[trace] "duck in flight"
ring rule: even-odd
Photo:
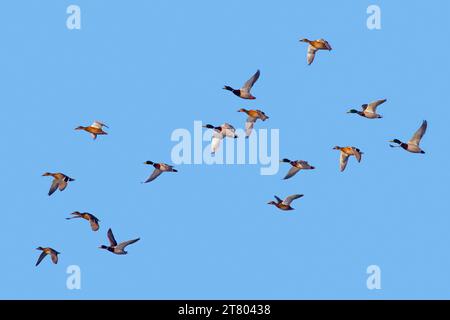
[[[225,123],[220,126],[216,127],[210,124],[204,125],[203,127],[208,129],[212,129],[213,131],[211,146],[211,154],[215,154],[215,153],[219,148],[222,140],[226,137],[234,138],[234,139],[238,138],[237,134],[235,132],[235,128],[231,125],[227,123]]]
[[[247,114],[248,116],[245,124],[246,138],[250,136],[252,131],[254,127],[255,122],[259,119],[263,121],[264,121],[270,118],[262,111],[257,109],[253,110],[249,110],[242,108],[238,110],[238,112],[242,112]]]
[[[62,173],[51,173],[47,172],[42,175],[43,176],[51,176],[55,179],[53,179],[52,184],[48,193],[49,197],[51,195],[58,189],[62,191],[66,188],[69,181],[73,181],[76,179],[71,178],[66,175]]]
[[[292,208],[291,205],[292,201],[296,199],[300,198],[304,196],[303,194],[295,194],[287,197],[283,200],[276,196],[274,196],[277,202],[273,201],[268,202],[269,205],[273,205],[280,209],[281,210],[285,211],[294,210],[293,206]]]
[[[153,172],[150,176],[144,183],[146,183],[150,182],[154,180],[160,175],[164,172],[178,172],[177,170],[173,168],[173,166],[163,163],[155,163],[152,161],[147,161],[143,163],[147,165],[153,165],[154,169],[155,168]]]
[[[376,110],[378,106],[386,102],[388,100],[384,99],[381,99],[383,100],[378,100],[373,102],[369,104],[364,104],[361,106],[362,110],[360,111],[355,109],[351,109],[346,113],[354,113],[366,118],[371,119],[378,119],[383,117],[377,113]]]
[[[315,167],[310,165],[307,161],[302,160],[298,160],[292,161],[288,159],[284,158],[279,162],[288,163],[292,166],[291,168],[283,179],[285,180],[291,178],[301,170],[311,170],[315,169]]]
[[[99,229],[99,223],[97,222],[101,221],[93,215],[89,213],[85,212],[86,213],[81,213],[77,211],[76,211],[72,213],[71,212],[72,217],[66,218],[68,220],[72,219],[81,218],[86,220],[89,221],[92,231],[98,231]]]
[[[255,83],[259,78],[260,74],[260,70],[256,70],[258,71],[248,80],[247,81],[242,88],[238,89],[234,89],[231,87],[226,85],[223,89],[230,91],[237,96],[244,99],[252,99],[250,100],[256,99],[250,92],[252,88]]]
[[[119,244],[117,244],[117,242],[114,237],[113,233],[111,229],[109,229],[107,233],[108,241],[109,239],[110,244],[109,246],[103,245],[102,245],[98,248],[108,250],[108,251],[118,255],[124,255],[128,253],[128,252],[124,250],[127,246],[136,242],[140,240],[140,238],[135,239],[123,242]]]
[[[107,135],[108,133],[104,131],[103,132],[103,127],[104,127],[108,128],[109,127],[105,124],[99,121],[94,121],[93,124],[87,127],[82,126],[78,126],[75,130],[83,130],[89,133],[93,139],[94,141],[97,137],[97,135]]]
[[[412,138],[406,143],[403,142],[397,139],[392,140],[389,142],[398,144],[397,146],[391,145],[389,146],[394,147],[400,147],[409,152],[414,153],[419,153],[424,154],[425,152],[420,148],[420,144],[421,140],[426,132],[427,128],[427,122],[425,119],[419,129],[415,132]]]
[[[44,258],[48,255],[50,255],[53,263],[56,264],[58,263],[58,254],[60,254],[61,253],[49,247],[44,247],[46,248],[40,247],[39,247],[36,249],[42,251],[35,265],[36,266],[38,266]]]
[[[360,162],[362,157],[363,152],[360,151],[360,149],[353,147],[342,147],[336,146],[332,149],[336,150],[340,150],[340,171],[343,172],[347,166],[348,160],[350,156],[355,156],[355,157],[359,163]]]
[[[326,40],[322,39],[314,40],[310,40],[305,38],[298,41],[303,42],[309,43],[308,47],[307,54],[307,61],[308,65],[311,65],[314,60],[316,52],[319,50],[326,50],[331,51],[332,49],[328,42]]]

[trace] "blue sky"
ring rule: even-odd
[[[2,155],[2,218],[0,236],[5,256],[0,267],[0,298],[51,299],[340,299],[449,298],[450,278],[448,172],[449,65],[449,1],[283,1],[213,1],[50,1],[8,1],[0,9],[1,56]],[[179,165],[177,174],[165,174],[150,184],[141,184],[153,169],[142,164],[146,159],[170,163],[171,133],[176,128],[192,129],[195,120],[216,124],[227,122],[243,127],[245,117],[235,111],[242,107],[263,109],[271,118],[257,127],[280,130],[280,156],[307,160],[318,168],[312,172],[302,172],[288,181],[280,180],[289,168],[284,165],[276,176],[260,176],[258,165]],[[387,141],[396,138],[407,140],[426,118],[429,128],[422,142],[425,156],[389,148]],[[127,256],[116,256],[97,248],[106,242],[106,230],[111,227],[119,241],[141,236],[141,241],[129,247]],[[262,76],[253,88],[256,101],[244,101],[221,89],[224,84],[239,86],[259,68]],[[366,153],[359,165],[352,158],[344,174],[338,171],[338,152],[331,149],[335,145],[356,145]],[[344,113],[350,108],[381,98],[389,100],[378,109],[385,118],[373,121]],[[334,51],[318,53],[312,66],[306,65],[306,45],[297,41],[301,38],[327,38]],[[40,176],[46,171],[63,172],[76,179],[65,191],[46,196],[52,179]],[[276,194],[282,197],[295,193],[306,194],[293,204],[296,210],[286,214],[266,204]],[[87,125],[98,118],[110,126],[109,134],[92,141],[88,134],[72,130],[79,125]],[[64,220],[74,210],[93,212],[101,221],[100,231],[93,233],[85,221]],[[50,246],[62,252],[58,266],[46,260],[36,269],[37,246]],[[81,30],[66,29],[66,7],[72,3],[81,7]],[[381,6],[382,30],[368,30],[366,9],[371,3]],[[381,267],[381,290],[366,289],[366,267],[374,264]],[[66,289],[66,267],[77,264],[81,269],[81,290]]]

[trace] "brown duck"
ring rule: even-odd
[[[109,127],[105,124],[99,121],[94,121],[93,124],[87,127],[82,126],[78,126],[75,130],[83,130],[89,133],[94,140],[97,138],[97,135],[107,135],[108,133],[104,131],[103,132],[103,127],[104,127],[108,128]]]
[[[51,176],[55,179],[53,179],[52,184],[48,193],[49,197],[51,195],[59,188],[60,191],[62,191],[66,188],[69,181],[75,181],[75,179],[71,178],[66,175],[62,173],[51,173],[47,172],[42,175],[43,176]]]
[[[99,229],[99,222],[100,220],[93,215],[89,213],[85,212],[86,213],[81,213],[77,211],[70,213],[74,216],[73,217],[65,218],[68,220],[72,219],[81,218],[86,220],[89,221],[91,228],[94,231],[98,231]]]
[[[58,263],[58,254],[60,254],[60,252],[58,252],[55,250],[49,247],[44,247],[46,248],[40,247],[38,247],[37,250],[41,250],[42,252],[39,257],[37,261],[35,266],[38,266],[44,258],[48,255],[50,255],[53,263],[56,264]]]

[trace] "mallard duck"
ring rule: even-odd
[[[238,138],[237,134],[235,132],[235,128],[231,125],[227,123],[225,123],[220,126],[216,127],[212,125],[208,124],[203,126],[203,127],[208,129],[212,129],[213,131],[211,146],[211,153],[214,154],[219,148],[221,141],[225,137]]]
[[[287,174],[284,178],[285,180],[290,178],[295,175],[295,174],[301,170],[310,170],[315,169],[315,167],[310,165],[307,161],[299,160],[292,161],[288,159],[284,158],[285,159],[280,160],[280,162],[288,163],[292,166],[290,170],[289,170]]]
[[[257,109],[255,110],[249,110],[242,108],[237,111],[239,112],[243,112],[247,114],[248,115],[245,126],[246,136],[247,139],[250,135],[253,129],[255,122],[259,119],[263,121],[267,120],[269,117],[262,111]]]
[[[359,111],[355,109],[351,109],[346,113],[355,113],[363,117],[371,119],[375,119],[382,118],[382,116],[376,113],[376,111],[377,107],[387,101],[386,99],[381,99],[383,100],[378,100],[373,102],[369,104],[364,104],[361,106],[363,110]]]
[[[305,42],[309,44],[307,54],[307,61],[308,65],[312,64],[313,60],[314,62],[315,55],[318,50],[326,50],[331,51],[332,49],[328,42],[326,40],[322,39],[317,40],[301,39],[300,42]]]
[[[128,252],[124,250],[127,246],[136,242],[140,240],[140,238],[135,239],[123,242],[117,245],[117,241],[115,239],[111,229],[109,229],[107,233],[108,241],[109,239],[110,244],[109,246],[103,245],[102,245],[98,248],[108,250],[108,251],[118,255],[124,255],[128,253]]]
[[[109,127],[105,124],[99,121],[94,121],[93,124],[87,127],[82,126],[78,126],[75,130],[83,130],[90,133],[90,134],[94,141],[97,137],[97,135],[107,135],[108,133],[104,131],[103,132],[103,127],[104,127],[108,128]]]
[[[52,184],[48,193],[49,197],[51,195],[59,188],[60,191],[62,191],[66,188],[69,181],[75,181],[75,179],[71,178],[64,174],[60,173],[51,173],[47,172],[42,175],[43,176],[51,176],[55,179],[53,179]]]
[[[70,213],[74,216],[73,217],[65,218],[68,220],[77,218],[81,218],[86,220],[89,221],[91,228],[94,231],[98,231],[99,229],[99,223],[97,222],[101,221],[93,215],[89,213],[85,212],[86,213],[81,213],[77,211]]]
[[[278,197],[276,195],[274,196],[277,201],[272,201],[268,202],[269,205],[273,205],[280,209],[281,210],[286,211],[295,209],[290,206],[293,200],[300,198],[304,196],[303,194],[293,194],[295,195],[291,195],[285,198],[285,200],[282,200]]]
[[[160,175],[164,172],[178,172],[177,170],[173,168],[173,166],[163,163],[155,163],[151,161],[147,161],[143,163],[147,165],[153,165],[154,169],[155,168],[152,174],[151,175],[144,183],[146,183],[150,182],[154,180]]]
[[[340,150],[340,172],[344,171],[346,167],[348,162],[348,158],[351,156],[355,156],[355,157],[359,163],[360,163],[363,152],[360,151],[360,149],[353,147],[342,147],[336,146],[332,149],[336,150]]]
[[[253,86],[258,79],[260,75],[260,70],[256,70],[258,71],[248,80],[247,81],[242,88],[238,89],[234,89],[231,87],[226,85],[223,89],[230,91],[237,96],[244,99],[256,99],[250,92]]]
[[[56,264],[58,263],[58,254],[60,254],[61,253],[49,247],[44,247],[46,248],[40,247],[39,247],[35,249],[42,251],[37,261],[35,266],[38,266],[44,258],[48,255],[50,255],[53,263]]]
[[[398,146],[389,145],[392,147],[400,147],[407,151],[411,152],[412,153],[419,153],[424,154],[425,152],[419,147],[422,138],[424,135],[427,129],[427,122],[425,119],[422,123],[421,127],[417,130],[413,136],[407,143],[403,143],[403,142],[397,139],[395,139],[388,142],[390,142],[398,144]]]

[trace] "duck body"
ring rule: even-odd
[[[382,116],[376,112],[377,107],[387,101],[386,99],[381,99],[383,100],[378,100],[368,104],[363,104],[361,107],[362,110],[351,109],[346,113],[354,113],[366,118],[371,119],[378,119],[382,118]]]
[[[428,121],[424,120],[419,128],[414,134],[410,140],[406,143],[401,141],[398,139],[391,140],[390,142],[398,144],[397,148],[398,147],[400,147],[405,150],[411,153],[425,154],[425,151],[421,150],[420,143],[427,129],[427,122]],[[392,147],[396,147],[397,146],[389,145]]]
[[[258,119],[262,121],[265,121],[270,118],[262,111],[258,109],[252,110],[248,110],[244,108],[242,108],[238,110],[238,112],[242,112],[247,114],[248,116],[246,120],[245,126],[246,136],[247,139],[250,136],[255,124]]]
[[[108,128],[109,127],[105,124],[99,121],[94,121],[92,125],[86,127],[82,126],[78,126],[75,130],[83,130],[91,134],[91,136],[93,139],[94,140],[96,139],[98,135],[107,135],[108,133],[103,130],[103,126],[104,127]]]
[[[257,99],[250,92],[254,84],[259,78],[260,74],[260,70],[257,70],[255,74],[248,80],[246,82],[243,86],[243,87],[239,89],[235,89],[230,86],[226,85],[225,85],[223,89],[230,91],[235,95],[243,99],[248,99],[252,100]]]
[[[124,249],[129,245],[132,244],[140,240],[140,238],[138,238],[120,243],[118,244],[115,238],[111,229],[108,229],[107,236],[110,243],[110,246],[102,245],[98,248],[103,249],[104,249],[108,251],[117,255],[125,255],[129,253]]]
[[[73,217],[67,218],[66,219],[68,220],[77,218],[81,218],[88,221],[90,224],[92,231],[98,231],[99,229],[99,222],[100,220],[98,218],[91,214],[86,212],[82,213],[76,211],[72,213]]]
[[[48,247],[39,247],[35,249],[42,251],[35,265],[36,266],[38,266],[44,258],[48,255],[50,255],[51,259],[54,264],[57,264],[58,262],[58,254],[60,254],[61,253],[57,251],[52,248]]]
[[[52,176],[53,178],[52,184],[48,193],[49,197],[50,196],[58,189],[61,191],[65,190],[65,189],[70,181],[75,181],[75,179],[71,178],[66,175],[62,173],[53,173],[47,172],[42,175],[43,176]]]
[[[151,165],[155,168],[152,174],[151,175],[144,183],[146,183],[150,182],[154,180],[160,175],[164,172],[178,172],[178,170],[174,169],[174,167],[170,165],[163,163],[156,163],[152,161],[147,161],[143,163],[147,165]]]
[[[350,156],[354,156],[357,160],[359,162],[361,161],[363,153],[361,150],[355,147],[349,147],[351,146],[343,147],[336,146],[332,149],[336,150],[340,150],[340,172],[344,171],[346,167]]]
[[[287,174],[283,179],[285,180],[290,178],[296,174],[301,170],[313,170],[316,168],[315,167],[310,165],[307,161],[301,160],[296,160],[292,161],[288,159],[284,158],[279,162],[289,163],[292,167]]]
[[[308,45],[307,56],[307,61],[308,65],[311,65],[314,60],[317,51],[322,50],[326,50],[331,51],[332,49],[330,45],[325,39],[311,40],[305,38],[298,41],[303,42],[310,44]]]
[[[274,196],[276,200],[277,201],[272,201],[268,202],[269,205],[273,205],[277,207],[279,209],[283,211],[287,211],[294,210],[293,206],[292,208],[291,205],[292,201],[296,199],[300,198],[304,196],[303,194],[295,194],[287,197],[283,200],[276,196]]]

